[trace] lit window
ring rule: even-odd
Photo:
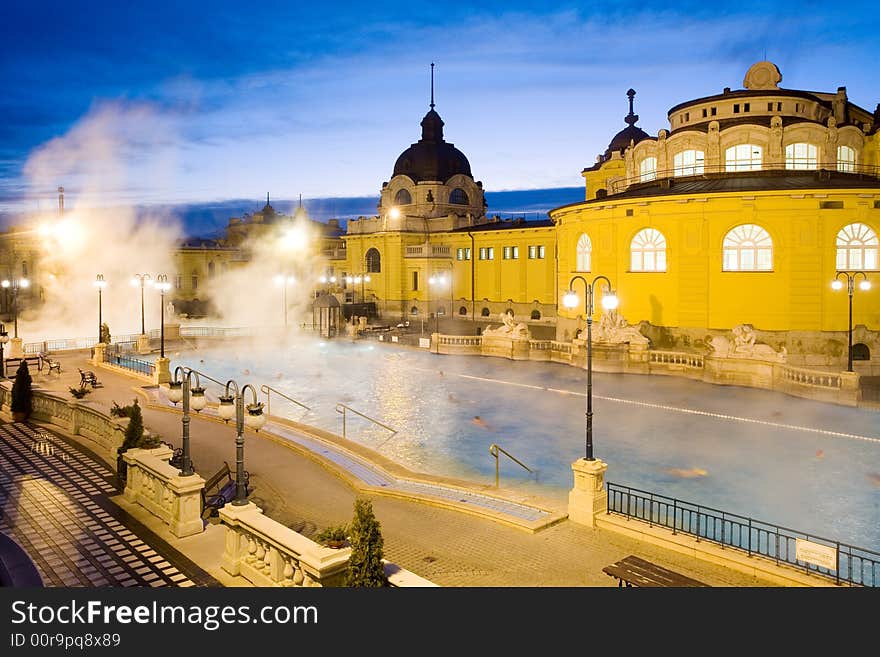
[[[528,248],[528,259],[542,259],[545,257],[544,253],[545,253],[543,245],[530,245]]]
[[[726,149],[725,154],[725,171],[752,171],[761,170],[762,162],[762,147],[754,144],[739,144]]]
[[[736,227],[727,233],[723,241],[723,271],[772,271],[772,240],[766,230],[759,226],[752,224],[744,224]]]
[[[457,260],[470,260],[471,256],[471,252],[470,248],[458,248],[456,254]]]
[[[674,155],[674,176],[700,175],[704,173],[704,152],[697,150],[686,150]]]
[[[666,239],[658,230],[651,228],[646,228],[636,234],[631,243],[631,271],[643,271],[666,272]]]
[[[381,273],[381,257],[379,251],[375,248],[370,248],[367,252],[365,256],[366,271],[369,273]]]
[[[576,271],[587,272],[591,271],[591,253],[592,247],[590,238],[586,234],[582,234],[579,238],[577,243],[576,260]]]
[[[640,162],[640,182],[644,182],[654,180],[656,176],[657,161],[655,157],[647,157]]]
[[[836,241],[837,248],[836,265],[838,270],[866,269],[871,270],[878,270],[878,237],[876,232],[867,225],[860,223],[854,223],[843,227],[838,233]]]
[[[511,258],[511,247],[507,246],[506,246],[504,247],[503,248],[503,259],[507,260]]]
[[[479,256],[479,260],[494,260],[494,247],[480,247]]]
[[[843,172],[855,172],[856,153],[854,149],[848,146],[839,146],[837,150],[837,170]]]
[[[518,259],[518,246],[504,246],[503,249],[503,259],[507,260],[510,259]]]
[[[812,170],[816,169],[818,164],[817,149],[816,145],[805,143],[794,143],[786,146],[785,151],[786,169],[797,170]]]

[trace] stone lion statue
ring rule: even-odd
[[[598,324],[593,330],[593,341],[614,344],[625,343],[647,345],[651,342],[649,338],[642,334],[636,326],[630,326],[623,316],[615,309],[603,311]]]

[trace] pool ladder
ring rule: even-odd
[[[260,391],[266,395],[266,412],[267,416],[271,416],[271,408],[270,404],[271,398],[271,393],[273,392],[277,395],[309,411],[312,410],[308,406],[294,399],[274,388],[264,384],[260,386]]]
[[[489,450],[490,454],[495,457],[496,462],[495,469],[495,487],[499,488],[499,462],[500,454],[502,453],[529,472],[534,472],[527,466],[501,447],[494,443],[490,445]]]

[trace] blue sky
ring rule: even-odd
[[[877,67],[880,57],[875,5],[860,1],[843,6],[825,2],[737,2],[724,11],[719,3],[518,2],[422,3],[175,2],[153,1],[35,2],[11,0],[4,8],[6,28],[0,49],[0,214],[52,208],[58,184],[67,188],[68,204],[197,204],[252,198],[256,209],[267,192],[280,199],[377,196],[399,153],[420,137],[419,122],[429,107],[430,63],[435,62],[436,108],[445,121],[445,136],[468,156],[474,175],[489,191],[581,187],[581,173],[624,125],[627,88],[635,88],[639,125],[651,134],[667,126],[666,110],[681,101],[740,87],[749,65],[766,58],[780,66],[783,88],[831,91],[846,85],[850,100],[872,111],[880,100]]]

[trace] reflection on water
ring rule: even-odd
[[[343,340],[324,342],[305,340],[281,349],[248,348],[246,357],[220,347],[180,353],[174,363],[191,366],[221,380],[270,385],[312,408],[309,412],[274,396],[271,412],[342,434],[342,417],[335,409],[340,402],[397,430],[396,435],[351,413],[347,415],[346,435],[412,470],[494,484],[495,461],[488,448],[494,442],[529,467],[533,475],[501,456],[500,485],[564,502],[572,484],[571,463],[585,454],[585,371],[555,363],[513,362],[505,359],[439,355],[381,344]],[[874,550],[880,548],[880,412],[808,401],[766,391],[711,385],[670,377],[593,373],[594,454],[609,465],[607,480]]]

